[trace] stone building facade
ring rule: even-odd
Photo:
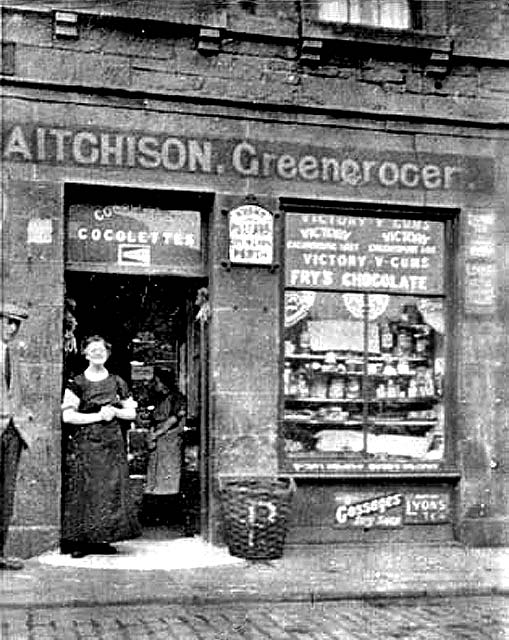
[[[28,402],[41,429],[34,449],[24,455],[10,546],[27,557],[59,543],[60,527],[61,446],[60,401],[65,372],[63,326],[66,291],[92,285],[97,274],[108,277],[109,292],[136,278],[172,278],[193,318],[195,291],[207,286],[211,316],[202,325],[199,384],[200,532],[210,540],[221,539],[218,485],[230,476],[293,476],[297,485],[288,541],[327,543],[345,540],[457,540],[476,545],[507,544],[509,534],[508,337],[509,262],[507,252],[509,53],[509,11],[505,1],[451,0],[408,2],[408,21],[394,29],[371,18],[353,18],[355,2],[253,1],[20,2],[2,1],[2,282],[5,295],[27,305],[32,312],[20,336]],[[439,460],[389,452],[351,457],[352,443],[310,450],[284,429],[287,417],[304,398],[308,406],[292,424],[307,416],[316,445],[316,410],[336,408],[339,427],[355,423],[364,440],[358,453],[370,453],[370,424],[377,419],[355,390],[314,405],[309,386],[293,394],[285,386],[285,356],[290,376],[305,376],[293,361],[322,370],[328,353],[345,364],[344,376],[354,378],[344,343],[318,333],[329,317],[313,317],[311,350],[303,337],[287,336],[291,313],[285,305],[284,289],[305,308],[306,291],[318,296],[352,294],[365,308],[352,316],[367,322],[364,338],[369,339],[369,295],[419,295],[440,302],[440,319],[432,330],[445,336],[441,407],[415,407],[421,422],[442,420],[443,455]],[[416,266],[400,261],[384,239],[393,270],[376,281],[358,269],[363,263],[362,232],[350,249],[320,248],[311,229],[342,228],[362,218],[372,234],[391,220],[402,220],[407,230],[437,229],[432,253]],[[161,216],[149,228],[103,227],[112,210],[115,217]],[[362,376],[384,374],[366,341],[357,354]],[[419,238],[393,236],[392,245],[419,246]],[[191,320],[179,339],[187,348],[188,375]],[[415,399],[414,391],[400,385],[397,400]],[[349,260],[355,277],[345,278],[340,259]],[[155,247],[166,242],[169,253],[158,260]],[[386,400],[388,382],[382,382],[376,401]],[[99,284],[82,302],[102,296]],[[288,441],[297,442],[297,456],[287,452]],[[349,6],[350,25],[339,8]],[[102,247],[115,245],[113,253],[101,254]],[[384,421],[398,421],[396,408]],[[394,328],[395,349],[403,349]]]

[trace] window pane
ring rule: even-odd
[[[363,14],[366,9],[370,10],[368,5],[372,4],[372,0],[369,0],[367,6],[366,4],[362,5],[362,0],[348,0],[349,8],[349,15],[348,22],[355,24],[359,24],[363,22]]]
[[[410,28],[410,11],[406,0],[396,0],[394,1],[382,1],[380,4],[381,13],[380,26],[388,28],[401,29],[406,29]]]
[[[444,441],[444,417],[442,391],[445,368],[444,305],[442,299],[375,294],[304,291],[286,291],[285,306],[284,410],[281,431],[284,454],[291,461],[356,460],[376,462],[391,461],[436,461],[443,459]]]
[[[442,395],[442,384],[444,372],[444,329],[443,302],[439,300],[389,296],[386,311],[369,321],[370,331],[377,330],[380,343],[375,351],[370,350],[367,376],[368,394],[370,398],[368,428],[367,453],[369,458],[379,460],[399,458],[433,460],[442,459],[444,434]]]
[[[348,22],[348,8],[347,3],[343,0],[323,0],[319,6],[319,19],[324,21],[337,22]]]
[[[408,29],[411,25],[410,12],[408,0],[319,0],[318,20],[341,23],[360,24],[368,26],[402,29]]]
[[[347,308],[342,294],[306,291],[292,291],[285,294],[285,349],[284,390],[285,398],[283,424],[284,449],[289,456],[342,457],[360,457],[364,448],[362,377],[364,342],[364,326],[361,315],[352,315]]]

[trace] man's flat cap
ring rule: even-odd
[[[0,317],[5,317],[20,321],[28,318],[28,313],[27,309],[15,304],[7,302],[0,302]]]

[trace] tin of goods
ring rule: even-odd
[[[357,377],[353,377],[348,380],[346,388],[346,397],[350,399],[356,399],[360,397],[360,382]]]
[[[397,335],[397,350],[398,354],[405,355],[411,355],[413,351],[413,340],[411,332],[407,329],[403,328],[399,328]]]
[[[345,361],[346,371],[349,372],[361,372],[362,370],[363,364],[361,359],[353,358],[347,358]]]
[[[284,345],[284,352],[286,356],[291,356],[295,351],[295,346],[292,341],[288,340],[285,340]]]
[[[396,399],[394,398],[399,398],[400,395],[400,391],[399,386],[395,381],[391,379],[388,383],[387,386],[387,398]]]
[[[312,380],[310,387],[310,393],[311,397],[324,399],[327,398],[327,384],[326,380],[324,376],[317,376]]]
[[[306,398],[310,396],[310,386],[307,378],[305,374],[298,374],[297,383],[297,387],[298,391],[297,395],[302,398]]]
[[[394,334],[391,325],[390,321],[385,321],[380,323],[378,327],[379,337],[379,341],[380,351],[383,353],[392,353],[394,346]]]
[[[345,380],[340,377],[332,377],[329,383],[328,394],[329,399],[343,399],[345,395]]]
[[[311,337],[309,331],[305,330],[300,334],[299,342],[300,350],[303,353],[309,353],[310,351],[311,341]]]
[[[422,356],[427,356],[431,351],[431,332],[430,328],[425,325],[416,333],[414,337],[415,343],[415,351],[417,355]]]
[[[284,372],[284,394],[286,395],[290,395],[290,391],[292,374],[291,368],[287,365],[285,365]]]
[[[407,375],[410,373],[410,369],[409,365],[408,360],[404,359],[402,359],[398,361],[397,368],[397,373],[400,375]]]

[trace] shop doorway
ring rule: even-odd
[[[99,334],[112,344],[112,352],[106,368],[120,375],[128,384],[138,405],[136,421],[125,425],[125,439],[129,465],[132,504],[142,524],[144,538],[162,539],[198,535],[208,538],[207,345],[206,324],[200,311],[200,304],[206,296],[206,282],[201,279],[184,277],[113,274],[68,270],[65,277],[64,380],[84,370],[86,364],[80,353],[80,343],[86,336]],[[158,401],[154,375],[160,371],[174,373],[176,385],[184,398],[179,434],[168,450],[157,453],[155,465],[160,465],[154,476],[154,451],[150,435],[155,426]],[[161,465],[168,465],[168,474],[161,470]]]

